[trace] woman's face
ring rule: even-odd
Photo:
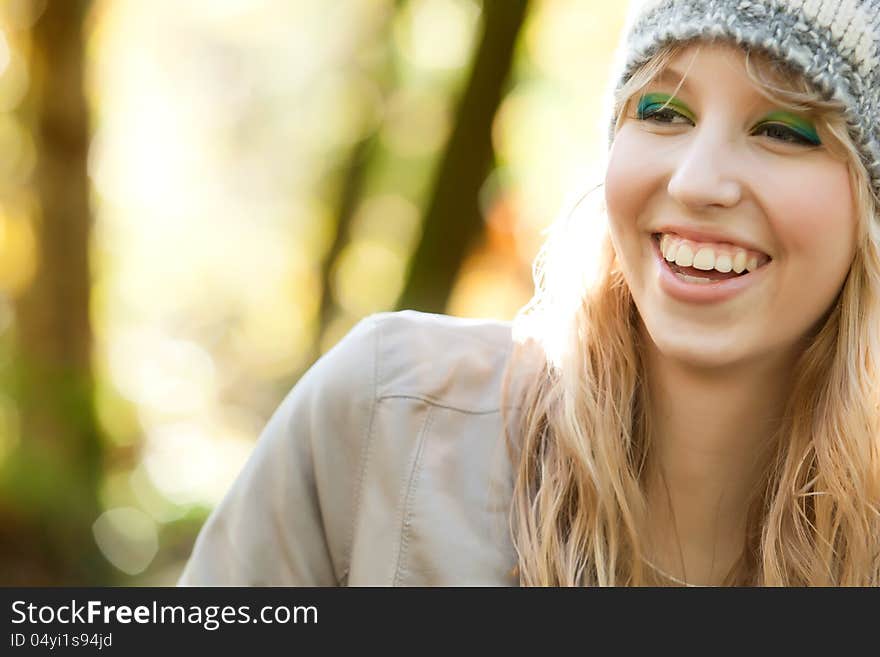
[[[819,144],[814,123],[806,115],[788,112],[762,96],[746,74],[744,52],[731,46],[704,44],[690,47],[674,57],[662,75],[632,98],[611,150],[605,185],[612,243],[646,329],[661,353],[704,368],[731,365],[755,358],[788,354],[830,308],[843,284],[854,255],[857,221],[846,164]],[[665,256],[661,254],[658,234],[664,235]],[[676,91],[677,84],[687,69],[686,82]],[[744,275],[727,278],[740,269]]]

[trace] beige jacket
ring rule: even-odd
[[[451,585],[517,585],[511,571],[516,561],[507,526],[513,476],[501,430],[501,381],[512,351],[511,324],[404,311],[376,314],[362,321],[303,375],[268,422],[237,481],[204,525],[179,583],[183,585],[424,586]]]

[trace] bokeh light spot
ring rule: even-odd
[[[103,512],[94,523],[92,529],[95,540],[104,557],[116,568],[129,575],[137,575],[144,571],[153,560],[158,550],[158,535],[155,521],[142,511],[133,507],[119,507]]]

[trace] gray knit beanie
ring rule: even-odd
[[[841,101],[846,107],[845,115],[854,144],[858,147],[876,193],[880,197],[880,47],[880,0],[633,0],[637,10],[631,15],[617,63],[619,72],[611,82],[617,90],[626,83],[638,67],[646,62],[662,47],[672,42],[701,38],[711,40],[724,39],[749,48],[761,50],[792,65],[825,97]]]

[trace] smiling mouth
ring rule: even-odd
[[[665,258],[660,250],[661,233],[655,233],[651,235],[660,258],[667,267],[673,272],[682,276],[694,279],[700,279],[699,282],[712,281],[720,281],[743,277],[766,266],[769,262],[765,263],[753,271],[745,270],[739,273],[732,271],[725,273],[715,269],[705,270],[700,269],[690,266],[682,266],[669,261]]]

